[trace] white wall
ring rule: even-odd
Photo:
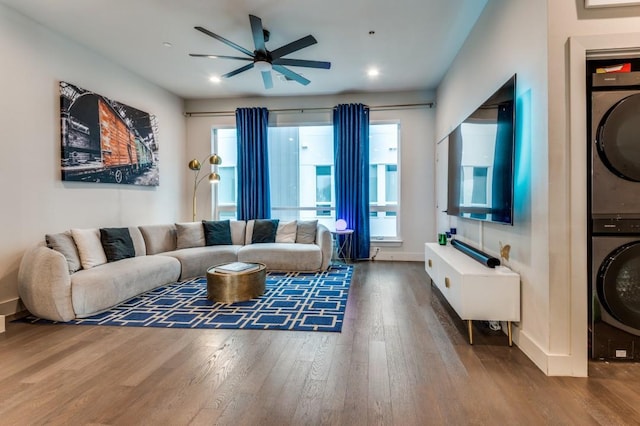
[[[424,261],[424,241],[435,241],[435,218],[433,212],[435,184],[435,145],[433,141],[435,110],[423,107],[386,110],[372,110],[370,117],[371,122],[401,120],[400,155],[401,208],[400,227],[402,245],[382,245],[376,260],[397,260]],[[209,154],[211,127],[236,127],[233,112],[238,107],[266,107],[270,109],[296,109],[290,112],[270,112],[270,121],[279,124],[327,124],[331,122],[330,108],[338,104],[359,102],[372,106],[433,102],[433,93],[394,93],[301,97],[296,97],[198,100],[186,101],[186,112],[227,111],[232,113],[212,116],[191,117],[187,119],[187,157],[204,158]],[[198,189],[198,217],[211,217],[211,193],[201,185]],[[192,195],[192,184],[186,183],[184,203],[189,203]],[[322,111],[315,111],[311,108],[326,108]]]
[[[505,264],[521,274],[522,313],[519,325],[514,328],[514,341],[544,372],[549,372],[548,360],[554,353],[569,354],[570,346],[567,338],[564,345],[551,346],[552,335],[568,335],[571,327],[567,318],[550,318],[549,215],[549,179],[547,109],[547,11],[546,0],[493,0],[489,2],[437,91],[436,128],[436,140],[441,140],[496,90],[513,75],[517,73],[517,134],[514,226],[507,226],[439,216],[438,231],[457,226],[460,238],[498,257],[500,243],[511,245],[510,260]],[[442,200],[442,192],[446,192],[446,177],[438,176],[438,199]],[[441,163],[446,152],[444,141],[438,148]],[[567,286],[560,284],[558,292],[567,292]],[[439,163],[438,170],[444,172],[445,168]]]
[[[640,49],[640,6],[585,9],[583,1],[569,2],[557,2],[549,0],[549,131],[550,183],[555,190],[550,192],[550,204],[559,207],[550,211],[550,234],[558,237],[550,250],[550,258],[558,260],[552,263],[550,288],[567,287],[569,303],[565,296],[556,298],[552,292],[550,322],[555,325],[556,318],[563,318],[569,314],[572,325],[570,339],[573,345],[572,352],[587,355],[586,343],[587,313],[587,225],[586,208],[587,204],[586,133],[586,98],[585,60],[587,52],[611,49],[633,49],[637,53]],[[556,344],[565,336],[557,335],[551,344]]]
[[[45,233],[61,232],[74,227],[97,227],[172,222],[189,210],[181,195],[185,184],[184,147],[186,131],[182,100],[75,43],[63,38],[0,4],[0,51],[3,57],[0,72],[3,88],[0,98],[0,188],[2,233],[0,237],[0,313],[11,314],[17,311],[17,272],[22,254],[26,248],[44,240]],[[160,187],[151,188],[85,183],[62,183],[60,176],[60,124],[58,83],[63,80],[156,115],[159,123]]]
[[[640,49],[640,7],[619,7],[585,10],[583,1],[526,0],[504,1],[492,0],[489,4],[439,89],[437,99],[436,135],[440,140],[512,72],[518,72],[518,95],[520,147],[518,155],[519,167],[516,195],[517,210],[513,229],[441,217],[437,226],[443,229],[456,222],[465,238],[496,255],[500,240],[512,246],[510,266],[522,274],[522,321],[515,331],[515,342],[547,375],[587,375],[587,292],[586,153],[585,55],[590,51],[611,48]],[[438,178],[438,200],[446,187],[440,171]],[[438,147],[439,154],[447,153],[443,145]]]

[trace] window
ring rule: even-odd
[[[335,190],[333,156],[333,127],[329,125],[316,126],[270,127],[268,131],[272,217],[285,221],[297,219],[307,220],[315,219],[332,229],[335,219]],[[370,166],[369,173],[371,238],[376,240],[393,239],[398,238],[399,179],[398,168],[399,124],[370,124]],[[217,190],[219,218],[224,219],[236,217],[237,177],[236,129],[214,129],[212,136],[212,152],[217,152],[224,162],[217,168],[222,178],[211,197]]]
[[[322,165],[324,166],[316,166],[316,207],[326,207],[326,210],[317,210],[316,213],[319,216],[331,216],[331,210],[330,210],[332,198],[331,193],[332,186],[331,171],[331,166]]]
[[[272,217],[285,221],[297,219],[308,220],[316,219],[329,227],[333,226],[335,208],[334,204],[333,147],[333,127],[325,126],[272,127],[268,129],[271,196]]]
[[[378,178],[377,173],[378,165],[369,165],[369,199],[370,203],[377,203],[378,197]]]
[[[399,124],[375,124],[370,126],[370,230],[371,238],[376,240],[395,239],[399,237],[398,223],[399,191],[398,166]]]
[[[218,166],[218,172],[221,178],[217,185],[212,185],[212,211],[216,211],[215,206],[216,196],[218,201],[218,206],[217,210],[219,219],[235,219],[237,216],[236,212],[237,196],[237,176],[236,169],[237,161],[236,128],[231,129],[213,129],[212,134],[212,145],[211,152],[217,153],[222,159],[222,164]]]

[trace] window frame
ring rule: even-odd
[[[401,154],[402,150],[401,131],[401,120],[377,120],[369,122],[369,126],[384,125],[396,125],[397,152],[395,165],[397,169],[397,202],[389,203],[385,200],[379,200],[374,204],[369,202],[369,215],[391,212],[395,212],[395,236],[370,236],[371,243],[397,243],[402,241],[401,234],[402,178]],[[228,203],[222,204],[218,202],[218,185],[212,185],[212,214],[213,220],[218,220],[222,216],[229,217],[229,213],[237,218],[237,199],[235,204]],[[219,152],[219,139],[217,131],[236,129],[232,126],[211,126],[211,152]],[[317,204],[316,206],[287,206],[271,207],[272,211],[278,212],[287,211],[296,211],[300,212],[319,211]],[[332,198],[330,206],[322,207],[323,212],[330,211],[330,216],[321,215],[317,218],[323,222],[329,219],[329,226],[335,221],[335,199],[333,195],[334,188],[332,186]],[[297,128],[313,126],[326,126],[331,127],[332,123],[288,123],[280,125],[269,125],[269,127],[293,127]],[[335,164],[330,164],[332,181],[335,179]],[[370,167],[374,165],[378,166],[382,165],[386,168],[390,163],[377,163],[373,164],[369,161]],[[237,164],[234,168],[237,182]],[[328,166],[322,163],[315,166]]]

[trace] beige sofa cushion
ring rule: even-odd
[[[139,227],[145,242],[147,254],[149,255],[176,250],[177,245],[176,228],[175,224],[164,224],[160,225],[147,225]]]
[[[246,223],[245,234],[245,238],[243,244],[247,245],[251,244],[254,224],[254,220],[247,220]]]
[[[128,227],[131,238],[133,242],[135,252],[135,256],[146,256],[146,248],[144,239],[138,227],[136,226]]]
[[[191,222],[187,223],[176,223],[176,238],[177,242],[176,245],[177,249],[196,247],[201,247],[205,246],[205,236],[203,224],[200,222]]]
[[[42,318],[58,321],[69,321],[75,317],[71,301],[71,285],[67,262],[62,253],[43,246],[37,246],[26,251],[21,262],[18,274],[18,293],[23,303],[32,314]]]
[[[73,273],[82,268],[81,263],[77,247],[70,231],[67,231],[63,233],[45,235],[45,240],[48,247],[64,255],[68,265],[69,273]]]
[[[306,220],[304,221],[297,221],[297,231],[296,238],[295,242],[301,244],[314,244],[316,241],[316,236],[318,220]]]
[[[298,221],[294,220],[289,222],[279,222],[277,230],[275,243],[296,243],[297,223]]]
[[[233,245],[214,245],[216,246],[197,247],[178,250],[170,252],[161,253],[162,256],[170,256],[179,260],[181,264],[181,269],[180,280],[186,279],[199,276],[204,276],[208,268],[223,263],[233,262],[237,260],[237,256],[238,250],[243,246]]]
[[[264,263],[269,270],[292,271],[316,271],[321,269],[323,265],[323,255],[319,246],[315,244],[277,243],[262,243],[260,244],[252,244],[243,246],[238,252],[238,261],[243,262],[255,262]]]
[[[89,269],[107,263],[107,258],[101,243],[99,229],[95,228],[96,229],[71,229],[71,233],[77,247],[81,263],[83,269]]]
[[[91,269],[78,271],[71,276],[71,298],[74,311],[78,318],[90,316],[107,309],[133,297],[157,287],[177,281],[180,274],[180,263],[177,259],[166,256],[140,256],[125,259],[95,267]]]
[[[232,242],[233,245],[243,245],[245,242],[245,235],[246,227],[247,223],[245,221],[231,220],[230,223]]]

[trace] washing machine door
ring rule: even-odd
[[[610,171],[622,178],[636,182],[640,182],[640,94],[633,94],[621,100],[611,107],[603,117],[596,132],[596,149],[602,161]]]
[[[597,293],[602,306],[607,312],[621,323],[634,328],[640,330],[640,240],[623,245],[612,252],[607,256],[599,269],[597,277]]]

